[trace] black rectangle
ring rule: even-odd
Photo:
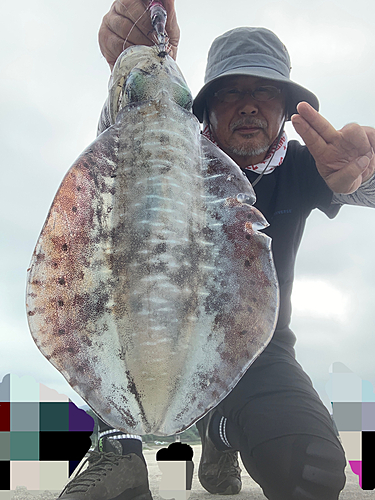
[[[40,433],[40,444],[39,453],[40,461],[80,461],[88,451],[91,445],[90,432],[63,432],[45,431]]]
[[[0,461],[0,490],[10,490],[10,461]]]
[[[375,431],[362,431],[362,490],[374,490],[375,486],[375,462],[374,458],[375,452]]]

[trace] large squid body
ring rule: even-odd
[[[65,176],[53,202],[33,255],[28,277],[27,306],[30,330],[39,349],[101,418],[112,426],[131,433],[169,435],[184,430],[225,397],[268,343],[273,333],[278,311],[278,286],[270,248],[270,238],[257,231],[268,224],[252,205],[255,200],[253,189],[236,164],[224,153],[200,134],[199,123],[191,112],[191,94],[175,62],[156,48],[135,46],[122,53],[114,69],[104,114],[109,127],[84,151]]]

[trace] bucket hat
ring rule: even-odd
[[[287,90],[287,119],[289,120],[292,114],[297,112],[296,107],[299,102],[306,101],[318,111],[319,107],[319,101],[313,93],[300,85],[290,80],[290,71],[291,67],[289,54],[285,46],[273,32],[265,28],[253,27],[239,27],[225,33],[214,40],[208,54],[204,85],[196,97],[193,104],[193,112],[202,123],[206,99],[212,85],[223,77],[234,75],[245,75],[270,79],[282,83]]]

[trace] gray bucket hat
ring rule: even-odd
[[[241,27],[229,31],[215,39],[209,51],[205,76],[205,84],[196,97],[193,104],[193,112],[202,123],[207,94],[213,83],[224,77],[232,75],[246,75],[270,79],[285,84],[287,92],[287,119],[296,112],[296,107],[299,102],[306,101],[315,109],[319,111],[319,101],[313,93],[290,80],[290,57],[285,46],[273,32],[265,28],[249,27]]]

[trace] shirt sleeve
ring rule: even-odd
[[[362,206],[375,208],[375,173],[371,178],[364,182],[354,193],[350,194],[341,194],[333,193],[332,204],[341,206],[345,204],[352,205]]]

